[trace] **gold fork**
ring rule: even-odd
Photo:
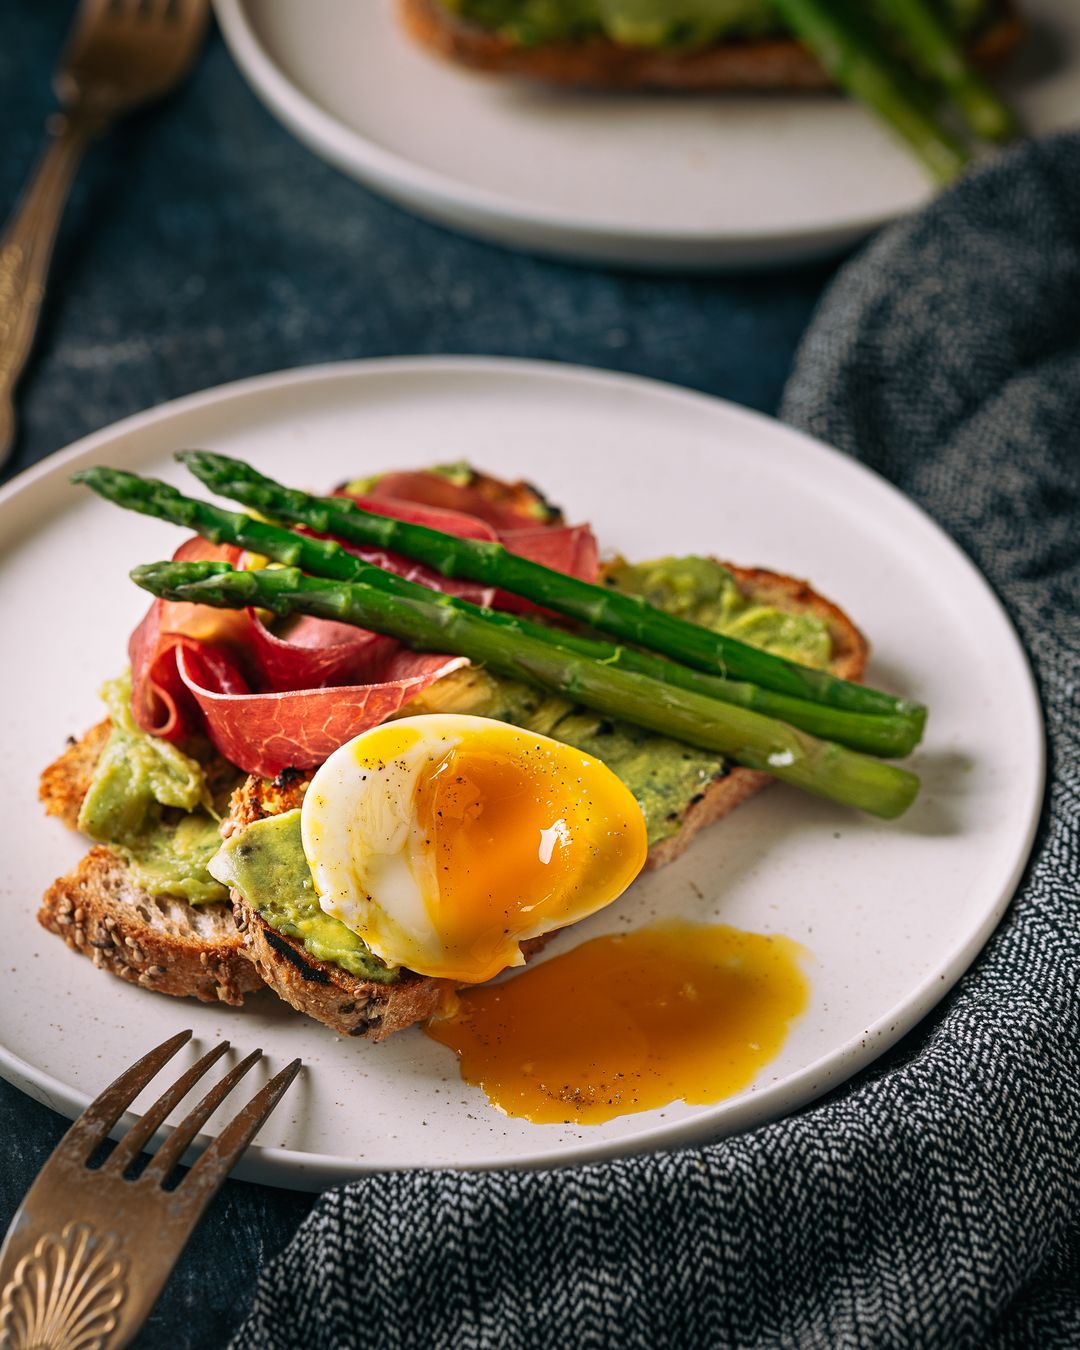
[[[208,1146],[176,1187],[163,1188],[202,1125],[263,1053],[258,1049],[232,1067],[175,1128],[135,1179],[124,1176],[173,1109],[229,1047],[223,1041],[190,1066],[128,1131],[96,1170],[87,1165],[136,1096],[193,1035],[185,1030],[156,1047],[123,1073],[73,1123],[41,1171],[16,1214],[0,1252],[0,1345],[6,1350],[112,1350],[127,1345],[145,1321],[198,1220],[232,1168],[295,1077],[302,1063],[297,1058],[268,1082]]]
[[[170,92],[190,67],[204,35],[210,0],[82,0],[52,84],[62,109],[48,120],[49,142],[0,241],[0,467],[8,458],[15,438],[14,389],[32,345],[57,228],[74,173],[89,141],[120,115]]]

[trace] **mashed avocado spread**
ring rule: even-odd
[[[677,831],[686,812],[714,779],[724,776],[730,767],[720,756],[599,715],[559,697],[472,666],[447,676],[405,707],[404,715],[441,711],[488,716],[558,739],[606,763],[633,791],[645,816],[650,847]],[[300,839],[298,810],[257,822],[230,837],[210,866],[218,880],[235,887],[272,928],[299,940],[315,958],[334,962],[364,979],[389,980],[396,978],[343,923],[321,911]],[[793,614],[746,600],[728,571],[709,559],[687,556],[634,565],[619,562],[604,571],[607,585],[645,597],[664,609],[801,663],[823,668],[831,657],[830,637],[824,623],[814,616]]]
[[[602,37],[630,46],[702,46],[722,39],[759,38],[784,33],[788,30],[770,0],[439,0],[444,7],[465,20],[494,31],[522,45]],[[936,6],[961,35],[973,31],[991,6],[989,0],[937,0]]]
[[[206,871],[206,863],[220,845],[218,822],[202,765],[170,743],[141,732],[132,719],[130,675],[105,684],[101,694],[109,709],[111,729],[80,810],[78,828],[98,842],[106,843],[126,859],[134,882],[151,895],[178,897],[194,904],[226,900],[229,892]]]
[[[398,974],[385,966],[347,926],[321,910],[302,845],[300,827],[300,813],[298,809],[255,822],[229,838],[211,862],[213,872],[220,882],[236,888],[274,930],[299,940],[317,960],[333,962],[357,977],[377,981],[392,981]]]

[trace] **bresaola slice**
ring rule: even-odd
[[[449,533],[461,538],[493,542],[499,539],[495,529],[485,521],[462,512],[385,498],[343,492],[337,495],[346,497],[364,510]],[[497,595],[495,589],[472,582],[444,577],[432,569],[405,556],[375,548],[365,548],[341,540],[347,550],[365,562],[396,574],[405,579],[479,605],[490,606]]]
[[[182,647],[176,649],[179,676],[201,710],[207,732],[219,752],[247,773],[271,779],[286,768],[306,769],[319,765],[346,741],[389,718],[436,680],[469,662],[465,658],[419,653],[398,646],[372,666],[365,683],[277,692],[234,694],[219,692],[206,684],[206,671],[198,665],[200,655]]]
[[[467,663],[463,658],[412,652],[390,638],[336,622],[301,615],[274,632],[257,611],[222,611],[213,607],[155,600],[129,643],[133,685],[133,715],[142,730],[174,740],[205,732],[224,756],[246,772],[270,778],[288,768],[308,769],[322,762],[345,741],[392,716],[436,680]],[[454,484],[433,473],[389,475],[366,495],[349,494],[362,508],[472,539],[501,541],[509,550],[593,582],[598,572],[596,542],[589,527],[538,524],[534,514],[510,508],[514,488],[506,487],[506,501],[493,501],[475,488]],[[446,578],[409,559],[380,550],[349,549],[364,560],[419,583],[477,603],[513,609],[534,609],[527,601],[478,584]],[[176,560],[222,559],[243,567],[246,556],[237,548],[213,546],[198,538],[187,541],[174,555]],[[398,501],[386,489],[418,491],[421,501]],[[485,478],[488,491],[502,492],[502,485]],[[482,515],[459,509],[464,503],[475,504]]]
[[[514,520],[510,527],[495,529],[490,523],[459,512],[376,496],[372,493],[363,495],[341,492],[363,509],[465,538],[500,542],[510,551],[548,567],[593,583],[599,574],[597,542],[588,525],[538,524],[531,516],[500,510],[500,516]],[[350,551],[367,562],[393,572],[406,579],[478,604],[520,611],[537,608],[521,598],[474,582],[446,577],[409,558],[385,551],[345,545]],[[391,475],[393,479],[438,477],[437,475]],[[448,483],[444,487],[460,494],[468,491]]]
[[[247,637],[249,622],[245,614],[193,604],[155,600],[130,638],[128,650],[133,686],[132,708],[133,718],[142,731],[173,741],[184,739],[201,729],[198,710],[194,705],[177,670],[176,649],[181,646],[205,647],[203,663],[221,691],[246,692],[249,687],[241,667],[232,654],[233,645]],[[175,561],[222,560],[238,566],[243,551],[229,546],[217,546],[197,537],[185,541],[172,556]]]
[[[599,565],[597,541],[588,525],[543,527],[535,526],[505,531],[500,534],[500,542],[511,552],[553,569],[592,583],[598,581]],[[497,591],[492,602],[496,607],[517,612],[528,611],[539,612],[538,607],[523,598],[504,591]]]
[[[588,525],[565,526],[533,526],[500,532],[499,539],[507,550],[553,569],[592,583],[596,581],[599,571],[597,542],[591,529]]]
[[[562,526],[562,513],[549,505],[537,491],[526,484],[508,484],[484,475],[474,474],[472,483],[455,482],[445,474],[429,470],[389,472],[380,476],[367,489],[366,495],[372,500],[409,503],[468,515],[502,531],[528,525]],[[545,520],[538,519],[537,506],[547,514]]]
[[[367,679],[371,672],[398,650],[399,645],[394,639],[349,625],[303,615],[299,616],[280,633],[272,632],[256,611],[250,609],[245,612],[249,621],[248,656],[257,673],[259,687],[271,693],[349,684]]]
[[[498,532],[492,524],[479,517],[457,510],[431,506],[411,501],[370,494],[357,494],[344,491],[336,495],[347,498],[366,511],[424,526],[463,538],[492,541],[498,537]],[[515,527],[535,522],[517,520]]]

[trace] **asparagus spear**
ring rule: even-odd
[[[694,670],[650,653],[580,636],[477,607],[459,599],[440,595],[437,600],[446,607],[487,615],[487,620],[515,634],[523,633],[584,658],[638,673],[713,698],[780,718],[815,735],[879,755],[900,756],[910,753],[919,738],[910,719],[888,714],[868,715],[828,707]],[[73,481],[82,483],[116,504],[190,528],[215,543],[229,543],[314,574],[341,580],[363,581],[395,594],[432,598],[437,593],[362,561],[333,541],[310,538],[246,515],[189,498],[170,485],[119,470],[97,467],[74,474]]]
[[[283,616],[299,612],[357,625],[401,639],[416,649],[456,652],[501,673],[547,688],[600,712],[725,755],[750,768],[767,772],[800,788],[888,819],[906,810],[918,792],[918,779],[908,771],[808,735],[773,719],[562,650],[522,629],[509,636],[504,625],[492,623],[488,614],[447,604],[445,597],[418,586],[416,594],[393,594],[381,586],[311,577],[292,567],[237,572],[223,562],[154,563],[134,569],[131,579],[157,596],[228,608],[261,607]]]
[[[939,81],[950,95],[975,135],[992,141],[1004,141],[1017,134],[1019,127],[1015,114],[987,84],[969,62],[960,44],[949,31],[941,16],[927,0],[878,0],[878,6],[904,40],[911,55],[927,76]]]
[[[662,611],[640,598],[579,580],[512,553],[498,543],[466,540],[423,526],[364,511],[345,497],[322,498],[286,488],[240,461],[222,455],[192,450],[177,455],[205,485],[275,520],[291,522],[358,545],[387,549],[423,562],[445,576],[464,578],[510,591],[597,629],[695,668],[838,709],[898,717],[910,724],[914,745],[921,736],[926,717],[926,708],[781,658]]]
[[[847,0],[775,0],[776,9],[798,38],[811,50],[833,81],[868,106],[905,139],[936,179],[947,183],[956,177],[967,163],[966,151],[937,120],[932,104],[918,84],[881,41],[875,27]]]

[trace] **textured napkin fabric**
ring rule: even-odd
[[[935,1016],[877,1069],[800,1115],[707,1148],[557,1171],[471,1174],[436,1172],[382,1175],[325,1195],[287,1250],[264,1271],[236,1347],[401,1347],[1065,1345],[1080,1345],[1080,845],[1078,841],[1080,617],[1080,140],[1070,136],[1020,150],[968,179],[923,213],[888,230],[839,275],[807,336],[786,396],[786,417],[876,468],[929,510],[974,558],[1007,604],[1033,660],[1047,712],[1051,773],[1047,803],[1031,863],[1011,911],[976,965]]]

